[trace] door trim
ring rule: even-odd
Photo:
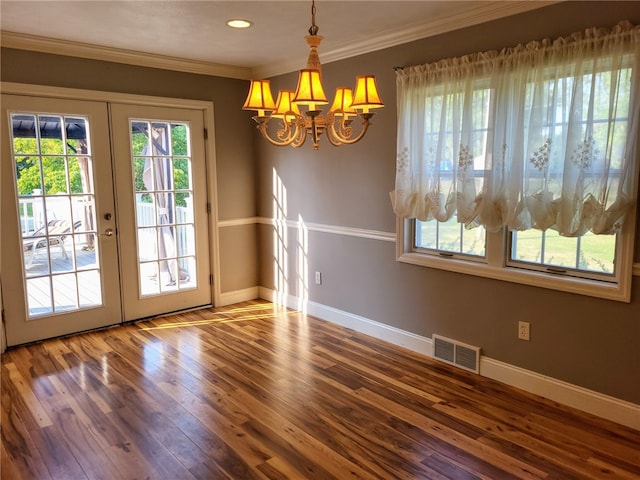
[[[209,220],[209,246],[210,270],[213,276],[212,291],[213,306],[218,306],[221,302],[220,267],[218,221],[218,205],[215,142],[214,103],[210,101],[151,96],[113,92],[58,87],[10,82],[0,82],[0,91],[6,94],[23,95],[35,97],[45,97],[61,99],[69,99],[151,106],[171,107],[203,111],[204,127],[209,134],[205,137],[205,160],[207,175],[207,193],[211,206]],[[4,336],[4,328],[1,335]]]

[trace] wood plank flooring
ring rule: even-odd
[[[640,436],[639,432],[542,399],[352,331],[261,301],[254,301],[223,308],[201,310],[12,349],[2,355],[1,400],[1,479],[169,479],[320,479],[640,479]]]

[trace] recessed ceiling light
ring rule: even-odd
[[[252,26],[253,24],[252,22],[247,20],[241,19],[231,19],[226,22],[226,24],[230,27],[240,29],[248,28]]]

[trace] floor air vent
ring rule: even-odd
[[[435,358],[467,370],[477,373],[479,373],[479,360],[480,348],[472,346],[434,334],[433,337],[433,350]]]

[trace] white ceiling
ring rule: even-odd
[[[176,69],[198,71],[198,67],[209,67],[208,72],[239,78],[264,77],[297,70],[305,65],[308,48],[304,39],[311,22],[311,0],[267,1],[187,1],[142,1],[62,1],[0,0],[0,24],[3,46],[144,64],[137,53],[156,61],[180,60]],[[557,1],[442,1],[316,0],[316,22],[324,39],[319,49],[321,61],[325,63],[463,27],[541,7]],[[243,18],[253,22],[253,28],[238,31],[227,27],[225,23],[230,18]]]

